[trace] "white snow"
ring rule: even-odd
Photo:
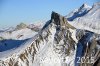
[[[72,37],[77,44],[78,40],[76,38],[76,29],[72,30],[73,29],[69,29],[72,35]]]
[[[22,40],[33,37],[37,32],[31,30],[31,29],[26,28],[24,29],[13,31],[11,32],[13,33],[7,32],[0,32],[0,37],[4,38],[5,39],[9,39]]]

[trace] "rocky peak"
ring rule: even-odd
[[[87,9],[87,10],[91,8],[91,6],[88,6],[85,2],[79,9],[79,10],[86,9]]]
[[[59,14],[53,11],[51,15],[51,20],[55,25],[67,28],[69,28],[76,29],[68,23],[66,18]]]
[[[91,8],[91,6],[88,6],[85,2],[80,8],[80,9],[87,8]]]
[[[54,19],[54,24],[58,25],[62,25],[63,26],[65,22],[63,21],[64,19],[64,17],[55,12],[52,12],[51,17],[52,22]]]

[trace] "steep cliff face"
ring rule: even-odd
[[[69,24],[65,18],[57,13],[53,12],[52,11],[51,18],[44,26],[34,38],[29,39],[29,40],[19,47],[15,49],[3,52],[0,53],[1,54],[0,57],[0,66],[80,66],[78,65],[84,66],[85,63],[88,66],[96,66],[94,65],[98,66],[99,61],[100,61],[99,57],[100,49],[100,35],[87,31],[83,30],[77,29]],[[76,57],[81,57],[79,58],[86,57],[91,57],[91,55],[95,58],[94,61],[96,62],[92,63],[88,63],[92,65],[88,65],[87,61],[86,60],[83,64],[81,60],[80,63],[76,63],[80,60]],[[9,55],[4,55],[7,54]]]
[[[76,55],[75,62],[75,66],[80,66],[78,65],[83,66],[99,66],[96,64],[98,64],[100,60],[100,42],[99,44],[100,40],[100,35],[98,35],[92,32],[83,30],[78,30],[77,35],[78,36],[76,36],[78,40],[77,47]],[[98,63],[96,63],[97,61]]]

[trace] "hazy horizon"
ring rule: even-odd
[[[47,1],[47,0],[42,1],[34,0],[0,0],[0,28],[14,26],[22,22],[27,23],[32,23],[34,22],[44,20],[42,21],[50,19],[51,12],[54,11],[59,13],[65,16],[66,15],[72,11],[73,10],[80,7],[83,3],[85,3],[91,6],[94,5],[92,4],[98,1],[92,0],[81,0],[83,1],[79,0],[75,1],[77,0],[72,1],[74,0],[51,0]]]

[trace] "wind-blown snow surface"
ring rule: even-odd
[[[69,22],[69,23],[73,25],[75,27],[79,29],[84,29],[95,32],[95,33],[99,33],[100,35],[100,2],[96,3],[91,7],[93,8],[90,8],[82,7],[80,11],[77,12],[80,13],[78,12],[82,11],[82,14],[87,11],[88,12],[81,16],[80,15],[75,12],[73,12],[77,14],[72,15],[72,17],[76,17],[76,15],[80,17],[75,18],[71,21],[70,19]],[[70,18],[68,17],[67,17],[68,19]],[[86,9],[83,9],[84,8]],[[73,14],[73,13],[72,12],[72,14]]]

